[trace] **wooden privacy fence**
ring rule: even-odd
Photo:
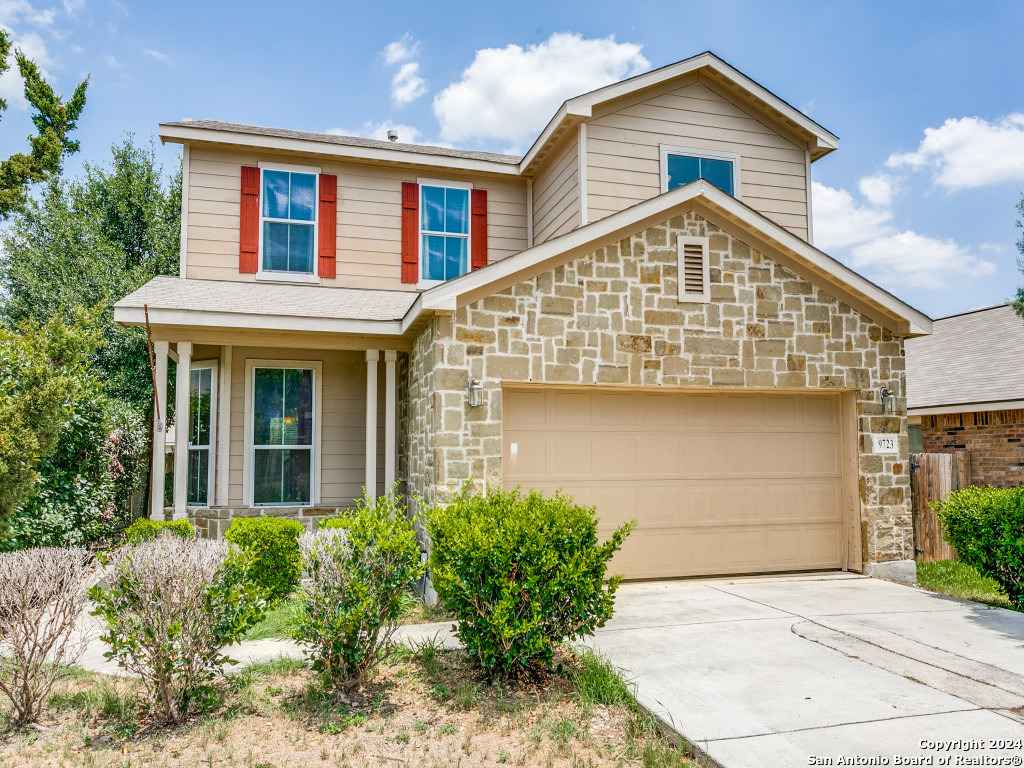
[[[970,451],[958,451],[951,453],[922,453],[910,454],[911,468],[911,494],[915,547],[918,560],[929,561],[957,559],[956,550],[943,539],[938,518],[930,506],[932,502],[943,500],[952,492],[969,486],[971,477]]]

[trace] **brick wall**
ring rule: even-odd
[[[416,342],[406,373],[411,432],[404,445],[410,490],[431,504],[468,479],[493,487],[501,484],[502,381],[678,388],[824,389],[854,391],[857,404],[862,544],[865,564],[913,558],[913,533],[909,502],[908,443],[905,414],[884,414],[877,393],[883,384],[902,397],[906,383],[902,339],[692,212],[668,221],[432,321]],[[677,235],[710,237],[711,302],[705,304],[677,301]],[[870,433],[898,434],[900,453],[887,456],[871,454]],[[477,409],[466,406],[466,383],[469,375],[482,379],[486,403]]]
[[[1024,484],[1024,409],[936,415],[921,417],[924,452],[936,453],[966,450],[971,452],[972,484],[984,486],[1009,487]]]

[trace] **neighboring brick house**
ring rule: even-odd
[[[911,340],[906,344],[908,409],[911,452],[937,453],[970,450],[972,483],[983,486],[1010,487],[1024,483],[1024,322],[1009,305],[1005,304],[936,319],[932,335]]]
[[[309,523],[351,502],[363,485],[378,495],[397,482],[410,502],[438,503],[467,480],[480,487],[561,488],[598,510],[604,532],[626,518],[639,522],[615,566],[629,578],[830,569],[906,574],[913,557],[904,390],[903,339],[929,333],[931,320],[811,245],[810,165],[837,147],[836,136],[710,53],[565,101],[525,156],[508,156],[202,121],[161,124],[161,140],[184,144],[181,278],[158,278],[116,304],[115,318],[128,326],[150,322],[156,344],[159,400],[165,402],[168,358],[178,356],[177,412],[191,408],[189,430],[176,429],[174,494],[170,508],[158,493],[151,515],[190,516],[215,537],[238,515],[294,515]],[[163,431],[157,424],[153,472],[163,476]]]

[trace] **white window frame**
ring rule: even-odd
[[[660,161],[661,189],[662,193],[668,192],[668,173],[667,164],[669,155],[680,155],[705,159],[730,161],[733,165],[733,181],[734,191],[732,196],[737,199],[742,199],[741,174],[741,156],[737,153],[701,148],[664,144],[660,144]]]
[[[215,470],[215,456],[217,444],[217,416],[219,408],[218,393],[218,384],[219,362],[214,359],[208,360],[191,361],[190,365],[189,388],[191,394],[191,373],[196,370],[211,369],[211,391],[210,444],[205,446],[193,445],[190,440],[191,434],[191,412],[187,421],[186,445],[189,455],[194,450],[208,450],[208,474],[207,497],[206,502],[202,504],[189,502],[188,507],[210,508],[216,485]],[[188,478],[186,478],[186,497],[188,493]],[[186,460],[186,469],[192,465]]]
[[[711,303],[710,291],[709,238],[678,235],[677,240],[677,284],[678,302],[683,303]],[[685,291],[684,256],[686,245],[700,245],[702,253],[702,283],[703,291],[699,293]]]
[[[424,234],[423,225],[423,186],[468,190],[470,193],[469,198],[469,218],[466,237],[467,243],[467,272],[462,274],[468,274],[472,269],[472,191],[474,187],[472,182],[445,180],[426,178],[417,178],[418,211],[417,234],[418,240],[417,244],[419,276],[425,274],[423,239]],[[421,279],[417,283],[417,289],[425,289],[442,284],[448,281]],[[461,237],[461,235],[454,235],[447,233],[427,233],[445,236]]]
[[[317,167],[273,162],[259,161],[258,166],[260,170],[259,185],[259,221],[258,270],[255,276],[257,280],[320,283],[318,250],[319,222],[319,187],[321,168]],[[296,220],[263,217],[264,193],[263,177],[265,170],[314,175],[314,216],[312,222],[300,222]],[[312,224],[313,232],[312,273],[306,273],[268,270],[264,268],[264,220],[282,223]]]
[[[321,493],[322,403],[322,382],[323,362],[319,360],[289,360],[247,359],[245,365],[244,427],[245,439],[245,450],[243,464],[243,502],[246,507],[263,509],[276,508],[315,507],[320,503]],[[254,420],[252,411],[254,399],[254,373],[256,368],[287,369],[313,369],[313,434],[310,502],[306,504],[265,504],[257,505],[253,503],[254,495]]]

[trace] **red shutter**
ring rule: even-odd
[[[417,283],[419,276],[419,185],[415,183],[402,182],[402,244],[401,248],[402,274],[401,279],[403,283]]]
[[[242,166],[241,171],[241,186],[239,271],[243,273],[256,273],[258,269],[259,229],[259,198],[260,172],[258,167],[252,167]]]
[[[336,254],[337,232],[336,228],[337,212],[337,176],[329,174],[319,174],[319,208],[318,235],[319,277],[324,278],[334,278],[336,274]]]
[[[487,265],[487,195],[486,190],[475,189],[471,190],[471,268],[474,270]]]

